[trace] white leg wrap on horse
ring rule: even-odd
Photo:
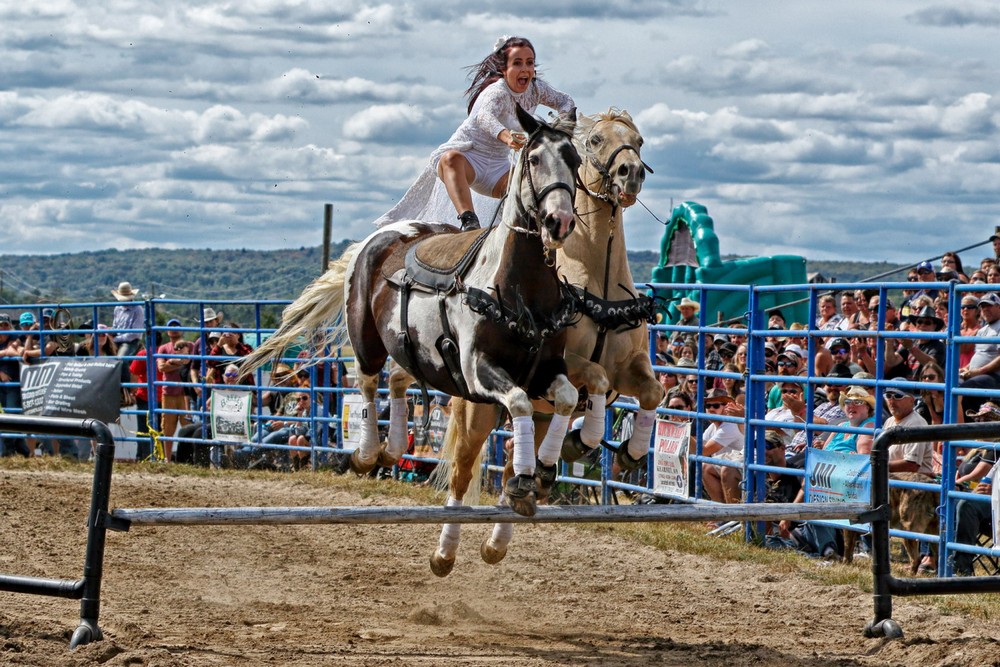
[[[605,433],[606,409],[606,396],[602,394],[588,396],[588,406],[585,415],[583,426],[580,433],[581,441],[588,447],[593,448],[598,446],[604,437]]]
[[[535,465],[534,434],[534,426],[531,416],[513,417],[513,469],[515,475],[525,474],[530,475],[534,473]]]
[[[407,448],[407,420],[408,414],[406,397],[390,398],[390,422],[388,434],[388,440],[387,453],[391,456],[396,459],[400,458],[405,452]]]
[[[377,410],[374,402],[370,402],[365,404],[362,409],[362,429],[359,441],[360,458],[368,463],[377,457],[380,445],[377,420]]]
[[[656,410],[646,410],[640,409],[636,416],[634,424],[634,429],[629,441],[628,450],[629,455],[634,459],[639,459],[647,455],[650,445],[650,439],[655,422],[656,416]]]
[[[461,524],[447,523],[443,525],[439,540],[439,549],[442,554],[446,556],[450,556],[454,555],[460,542],[460,538]],[[463,506],[463,500],[457,500],[449,496],[446,506],[448,507]]]
[[[571,417],[571,415],[561,415],[555,414],[552,418],[548,429],[538,451],[538,458],[544,465],[552,465],[558,460]]]
[[[513,524],[505,523],[499,523],[494,525],[492,533],[489,539],[490,546],[497,548],[506,547],[511,541],[513,533]]]

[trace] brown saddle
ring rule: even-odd
[[[465,232],[446,232],[433,234],[399,250],[385,263],[384,272],[387,277],[395,274],[402,268],[405,273],[405,277],[414,283],[436,291],[451,291],[457,279],[463,277],[472,264],[488,234],[490,229]]]

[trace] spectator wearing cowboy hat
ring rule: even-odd
[[[968,365],[959,370],[960,388],[993,389],[1000,387],[1000,342],[985,342],[975,344],[975,351]],[[976,338],[991,338],[1000,337],[1000,293],[990,292],[979,300],[979,306],[985,325],[976,332]],[[966,395],[959,398],[962,415],[967,411],[977,411],[987,398],[981,396]]]
[[[946,348],[945,343],[939,339],[919,339],[905,338],[900,341],[903,348],[909,351],[908,360],[911,370],[911,377],[915,378],[919,376],[920,370],[924,365],[934,362],[941,367],[945,367]],[[910,314],[906,319],[910,324],[912,331],[924,333],[941,331],[944,325],[944,321],[936,315],[933,307],[926,306]]]
[[[985,496],[984,501],[960,500],[956,507],[956,541],[963,544],[977,546],[980,534],[993,534],[993,520],[990,499],[992,492],[992,486],[1000,472],[1000,467],[997,462],[1000,457],[1000,452],[993,449],[984,448],[970,451],[956,473],[956,484],[964,484],[970,482],[978,482],[972,493]],[[967,420],[979,422],[1000,421],[1000,408],[995,403],[987,401],[976,410],[971,410],[966,413]],[[959,576],[972,576],[975,554],[953,551],[951,557],[955,574]]]
[[[699,303],[687,297],[683,297],[677,307],[680,314],[680,318],[676,323],[677,325],[695,327],[699,326],[699,320],[698,316],[700,309]],[[670,337],[671,341],[676,340],[682,340],[690,335],[690,332],[674,331]]]
[[[145,313],[143,304],[133,302],[139,295],[128,281],[124,281],[119,284],[117,289],[112,289],[111,294],[120,303],[114,309],[111,328],[114,332],[114,341],[117,346],[117,357],[131,357],[135,355],[141,345],[145,327]]]

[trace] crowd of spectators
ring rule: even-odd
[[[807,448],[869,455],[873,435],[813,430],[808,444],[806,423],[823,426],[845,425],[864,430],[944,423],[949,413],[953,422],[987,418],[994,413],[982,408],[989,394],[957,395],[953,411],[946,411],[944,387],[950,354],[958,354],[958,388],[992,391],[1000,387],[1000,342],[987,340],[1000,337],[1000,296],[991,285],[1000,284],[995,258],[984,259],[979,270],[967,275],[957,253],[946,253],[938,267],[922,261],[907,274],[907,282],[916,284],[902,291],[898,308],[888,297],[882,302],[878,288],[818,295],[815,323],[788,322],[779,308],[768,313],[768,329],[776,331],[764,344],[764,358],[756,369],[749,369],[744,323],[732,323],[733,333],[706,335],[703,369],[746,377],[749,373],[776,376],[774,381],[763,382],[767,422],[790,426],[765,428],[765,465],[802,470]],[[698,334],[668,329],[658,332],[656,364],[667,368],[658,374],[666,393],[662,406],[674,411],[682,405],[704,405],[700,453],[702,486],[694,492],[716,502],[740,502],[745,495],[741,487],[746,399],[744,381],[691,370],[688,350],[698,350]],[[941,442],[920,442],[890,448],[890,471],[907,479],[939,484],[945,451]],[[811,526],[785,522],[773,528],[778,543],[821,556],[842,555],[842,543],[831,532],[813,531]],[[973,544],[989,515],[989,504],[963,501],[959,515],[959,540]],[[768,474],[775,500],[803,501],[802,475]],[[950,314],[947,291],[919,284],[947,282],[983,286],[980,290],[955,291],[962,304]],[[956,482],[975,482],[990,473],[988,466],[966,471],[960,465],[969,453],[962,449],[950,449],[960,463]],[[961,319],[950,330],[961,336],[984,339],[947,348],[945,341],[950,316]],[[688,299],[677,323],[698,327],[697,303]],[[925,547],[921,572],[935,570],[935,549]],[[892,380],[894,386],[875,389],[879,357],[884,367],[879,380]],[[880,318],[883,332],[914,332],[915,337],[878,336]],[[809,330],[813,330],[815,355],[807,359]],[[956,562],[956,571],[969,573],[968,558]],[[810,384],[814,402],[809,407],[805,397]],[[705,325],[721,326],[706,319]]]
[[[987,392],[1000,387],[1000,343],[988,339],[1000,337],[1000,293],[1000,271],[994,258],[983,260],[978,269],[969,272],[956,253],[946,253],[938,267],[922,261],[907,274],[908,287],[894,303],[876,288],[818,295],[814,323],[788,322],[780,308],[767,313],[769,330],[757,368],[750,368],[746,327],[739,321],[725,334],[701,334],[691,330],[663,329],[656,335],[655,364],[671,369],[658,374],[666,394],[662,407],[685,419],[703,405],[701,444],[700,486],[695,492],[717,502],[738,503],[742,500],[747,377],[750,373],[774,376],[763,386],[766,409],[765,464],[801,471],[808,448],[863,454],[870,451],[872,436],[817,430],[810,426],[848,425],[860,429],[944,423],[947,414],[957,421],[990,417]],[[145,308],[131,284],[123,281],[110,294],[118,301],[110,324],[87,322],[81,328],[93,330],[67,346],[66,338],[44,333],[57,331],[50,308],[22,312],[15,322],[9,313],[0,313],[0,408],[19,411],[18,366],[54,356],[124,356],[124,382],[134,384],[128,392],[138,414],[138,433],[157,435],[166,461],[174,458],[175,443],[208,438],[204,424],[213,386],[238,383],[238,359],[252,352],[237,322],[226,322],[222,311],[207,307],[187,324],[173,317],[160,329],[167,339],[147,348]],[[230,460],[284,462],[298,467],[316,434],[309,418],[317,413],[308,373],[286,365],[277,365],[268,391],[255,392],[255,414],[265,414],[246,446],[230,453]],[[929,482],[942,473],[942,442],[929,442],[893,447],[890,470],[923,475]],[[946,409],[943,387],[952,353],[958,354],[958,387],[988,391],[959,397],[952,410]],[[40,443],[16,436],[0,439],[0,453],[32,456]],[[676,325],[697,328],[701,322],[698,302],[686,297],[679,304]],[[770,474],[768,479],[790,500],[801,495],[801,475]],[[150,372],[154,367],[158,430],[148,428]],[[944,341],[951,316],[960,319],[951,331],[968,338],[984,338],[947,348]],[[983,287],[967,291],[942,290],[932,284],[946,281]],[[139,438],[138,459],[155,456],[152,439]],[[975,482],[990,470],[960,468],[963,482]],[[259,445],[281,445],[282,456],[260,457]],[[794,538],[796,525],[779,525],[774,528],[783,539]],[[879,380],[906,381],[876,392],[875,375],[881,366]],[[967,526],[983,518],[964,505]],[[805,543],[798,546],[824,553],[830,544]],[[918,337],[881,336],[881,332],[913,331]],[[59,454],[58,440],[43,443],[43,450]],[[962,300],[952,313],[947,300],[950,292]],[[810,337],[814,339],[812,357],[808,355]]]
[[[211,392],[215,386],[252,385],[254,378],[241,378],[236,361],[252,352],[237,322],[223,320],[224,313],[205,306],[199,316],[184,322],[174,316],[155,329],[151,338],[147,334],[145,304],[131,284],[125,280],[109,293],[118,302],[111,315],[112,325],[94,321],[54,323],[55,310],[47,307],[20,313],[16,329],[10,314],[0,312],[0,410],[17,413],[21,411],[20,370],[22,364],[36,364],[48,357],[113,357],[122,359],[122,384],[121,407],[136,412],[136,458],[193,462],[207,461],[209,448],[196,443],[212,437],[208,421],[212,405]],[[294,368],[279,363],[270,375],[271,388],[264,392],[264,409],[253,414],[262,415],[255,440],[261,442],[261,433],[272,436],[266,443],[277,442],[271,417],[294,414],[302,421],[281,443],[295,448],[275,458],[297,467],[308,457],[313,433],[309,418],[310,403],[299,397],[311,399],[309,370],[305,370],[306,358]],[[0,438],[0,456],[50,454],[86,459],[92,453],[89,445],[66,438],[37,439],[18,436]],[[150,385],[156,393],[156,429],[150,429]],[[281,403],[294,403],[298,399],[299,407],[294,410]],[[259,392],[252,392],[255,405]],[[62,334],[68,328],[77,334]],[[154,443],[163,448],[155,452]]]

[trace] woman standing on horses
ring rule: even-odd
[[[396,206],[375,222],[378,226],[406,219],[438,221],[442,214],[433,191],[436,179],[443,184],[448,199],[456,211],[463,230],[477,229],[480,225],[473,203],[473,192],[497,199],[505,194],[510,167],[510,150],[520,150],[525,140],[515,116],[515,103],[531,114],[541,104],[566,113],[575,107],[574,99],[536,78],[535,50],[527,38],[502,36],[496,43],[493,52],[479,63],[469,67],[472,82],[467,90],[469,115],[446,143],[441,145],[432,154],[427,168]]]

